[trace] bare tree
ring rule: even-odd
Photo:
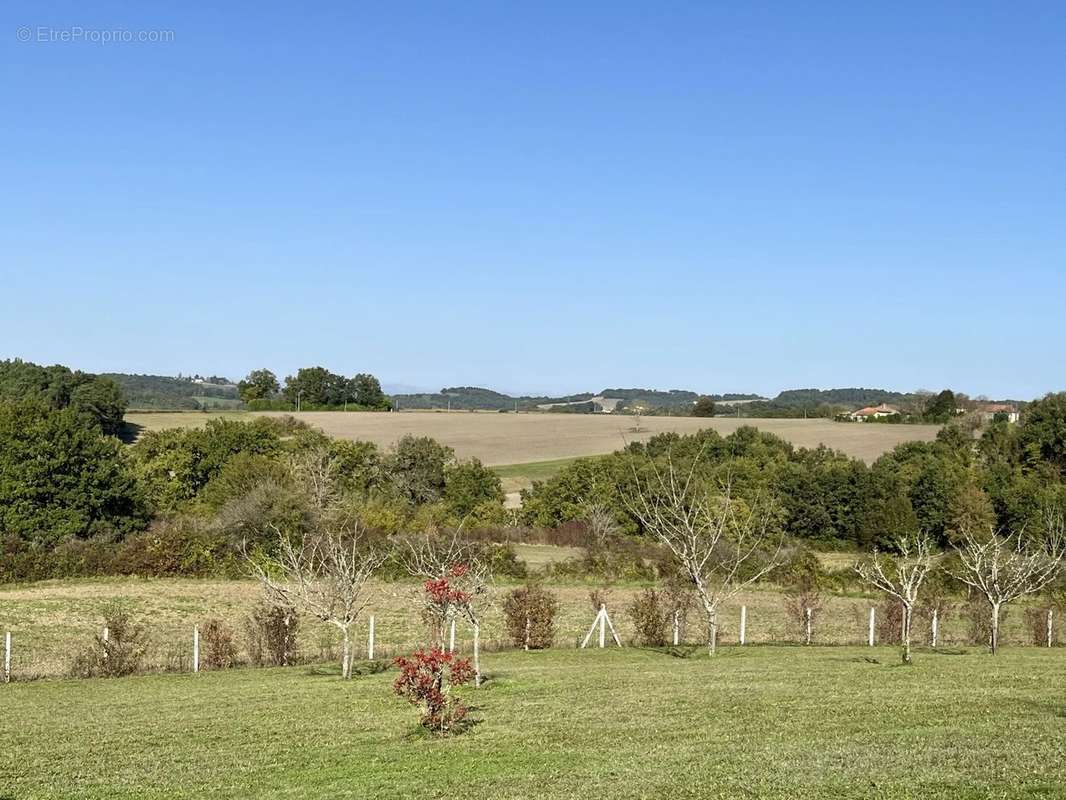
[[[908,664],[912,663],[911,650],[911,637],[913,614],[921,585],[934,566],[934,556],[932,544],[927,536],[919,534],[912,537],[900,536],[895,540],[898,556],[884,554],[875,549],[870,559],[855,565],[856,571],[864,581],[900,601],[903,611],[901,638],[902,662]]]
[[[481,545],[462,539],[461,527],[448,534],[428,534],[403,539],[400,546],[401,560],[410,575],[425,579],[427,592],[426,609],[433,625],[438,648],[444,650],[448,630],[458,617],[465,618],[471,625],[473,632],[473,661],[475,676],[475,687],[480,687],[482,678],[480,667],[480,625],[483,602],[487,597],[492,574]]]
[[[703,608],[706,620],[708,652],[714,656],[717,646],[717,614],[722,603],[762,577],[778,564],[781,540],[774,552],[761,561],[772,536],[772,504],[758,501],[749,505],[733,496],[729,482],[718,492],[709,491],[696,472],[703,454],[699,454],[687,470],[679,470],[669,457],[664,467],[649,458],[651,477],[645,481],[634,469],[635,488],[623,497],[626,506],[642,526],[670,550],[681,572],[692,584]]]
[[[339,473],[339,462],[326,448],[316,448],[290,455],[287,464],[289,471],[298,484],[303,488],[313,508],[321,514],[328,512],[335,506],[339,499],[340,489],[338,485]]]
[[[1063,517],[1048,510],[1045,514],[1045,534],[1041,541],[1036,541],[1022,530],[1002,537],[991,529],[988,536],[977,536],[969,529],[964,529],[962,541],[956,546],[960,561],[960,569],[952,575],[978,592],[989,603],[991,628],[989,645],[992,655],[998,653],[1000,611],[1003,606],[1025,595],[1037,593],[1057,578],[1061,570],[1066,548]]]
[[[305,534],[298,542],[294,542],[274,525],[278,540],[277,556],[245,556],[252,573],[276,600],[296,607],[339,630],[343,636],[342,678],[351,678],[352,657],[350,631],[367,605],[366,584],[383,561],[383,555],[367,545],[361,528],[355,523]]]

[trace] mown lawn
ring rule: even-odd
[[[465,690],[481,721],[466,735],[439,741],[416,731],[414,710],[390,694],[393,672],[365,675],[343,684],[334,671],[303,667],[81,681],[49,681],[1,686],[3,746],[0,750],[0,798],[70,798],[254,797],[259,798],[723,798],[756,797],[802,798],[1059,797],[1066,795],[1066,653],[1035,648],[1007,650],[997,658],[974,652],[918,653],[914,667],[899,666],[894,649],[765,646],[726,649],[714,660],[639,649],[490,654],[484,662],[491,679],[481,691]]]

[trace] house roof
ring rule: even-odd
[[[858,410],[852,413],[852,416],[872,416],[878,414],[894,414],[899,413],[897,409],[892,406],[885,404],[879,404],[881,405],[866,407]]]

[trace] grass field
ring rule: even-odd
[[[380,413],[304,412],[296,416],[338,438],[368,440],[387,447],[405,434],[429,435],[454,448],[460,458],[478,457],[486,465],[511,465],[529,462],[549,462],[611,452],[622,447],[626,441],[644,440],[657,433],[672,431],[687,433],[710,427],[725,435],[746,424],[780,436],[797,446],[814,447],[822,443],[869,462],[904,441],[933,439],[939,426],[838,423],[826,420],[648,417],[641,418],[641,432],[633,432],[634,419],[628,416],[561,414],[436,413],[432,412]],[[213,416],[242,418],[241,412],[209,413],[127,413],[126,420],[147,430],[203,424]]]
[[[54,581],[0,588],[0,630],[13,633],[13,673],[17,679],[67,675],[73,655],[99,634],[105,607],[114,600],[123,603],[149,630],[148,668],[155,670],[187,670],[190,665],[192,628],[210,617],[222,618],[236,631],[242,654],[244,650],[243,619],[263,594],[255,582],[226,580],[112,578]],[[368,612],[376,616],[378,650],[386,655],[410,651],[426,638],[420,616],[420,586],[409,582],[373,584]],[[800,629],[785,613],[785,595],[775,587],[761,586],[738,596],[722,608],[720,620],[722,642],[737,642],[740,605],[748,606],[747,639],[751,643],[776,644],[799,641]],[[814,623],[815,642],[843,645],[866,642],[869,607],[880,599],[849,595],[828,597]],[[553,582],[547,586],[559,601],[555,641],[559,647],[573,648],[586,632],[596,612],[589,599],[590,590],[602,588],[602,584]],[[327,660],[338,656],[335,631],[310,619],[303,620],[299,637],[299,657],[304,660]],[[489,648],[507,647],[501,602],[514,584],[501,583],[491,587],[483,620],[483,638]],[[617,585],[608,589],[607,602],[612,619],[623,640],[633,642],[636,632],[626,610],[641,586]],[[577,549],[535,545],[518,545],[519,553],[534,569],[556,559],[579,556]],[[946,646],[960,646],[968,641],[969,623],[958,610],[941,618],[941,642]],[[1004,619],[1003,640],[1016,646],[1027,641],[1022,606],[1011,606]],[[702,635],[699,616],[693,611],[685,639],[699,641]],[[915,624],[915,641],[927,641],[929,621],[920,617]],[[366,616],[354,634],[360,653],[365,649]],[[461,626],[456,633],[461,646],[469,646],[471,631]]]
[[[543,798],[1046,798],[1066,795],[1066,704],[1061,691],[1066,655],[1030,647],[993,657],[975,653],[918,653],[914,667],[897,666],[895,651],[885,648],[733,647],[714,659],[642,649],[489,653],[483,660],[489,680],[481,690],[462,689],[478,723],[462,736],[438,740],[417,731],[415,710],[391,694],[392,670],[340,682],[335,669],[303,667],[78,681],[54,681],[2,686],[4,730],[0,759],[0,797],[22,800],[152,798]]]

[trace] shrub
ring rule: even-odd
[[[213,618],[205,621],[200,627],[201,662],[203,666],[209,669],[226,669],[231,667],[236,663],[237,651],[233,630],[223,620]]]
[[[903,605],[897,600],[884,600],[877,608],[876,617],[876,626],[877,642],[884,644],[898,644],[902,643]]]
[[[790,626],[805,644],[812,644],[816,621],[819,617],[823,607],[824,599],[821,589],[821,570],[816,558],[813,562],[807,561],[803,566],[796,569],[791,576],[791,584],[785,595],[784,607]],[[808,613],[810,617],[810,629],[808,632]]]
[[[649,587],[634,598],[627,611],[634,624],[640,644],[653,647],[664,646],[669,642],[669,633],[673,614],[662,593]]]
[[[395,693],[422,709],[420,724],[428,730],[441,735],[460,731],[469,709],[459,699],[451,695],[452,688],[470,682],[474,673],[469,659],[459,658],[453,654],[436,648],[427,651],[416,651],[410,658],[399,657],[393,662],[402,672],[393,684]]]
[[[141,669],[148,645],[148,636],[143,626],[134,622],[127,610],[115,602],[104,610],[103,626],[107,633],[106,639],[102,632],[81,652],[75,656],[71,669],[72,676],[80,677],[118,677],[133,674]]]
[[[991,608],[985,599],[974,595],[962,609],[963,617],[968,621],[967,638],[969,644],[989,646],[991,641]],[[1000,633],[1002,638],[1007,616],[1008,608],[1004,605],[1000,610]]]
[[[267,665],[288,666],[294,663],[296,651],[299,620],[296,610],[290,606],[262,601],[254,607],[245,621],[245,629],[248,641],[249,656],[253,664],[260,666]]]
[[[507,631],[514,645],[530,649],[545,649],[552,645],[554,638],[554,622],[558,607],[557,601],[552,594],[539,586],[531,584],[513,590],[507,596],[504,602],[504,609]]]
[[[1040,646],[1046,646],[1048,637],[1047,622],[1048,607],[1027,607],[1024,612],[1024,618],[1026,627],[1029,632],[1032,644]],[[1053,626],[1052,635],[1052,643],[1054,644],[1056,640],[1055,632]]]

